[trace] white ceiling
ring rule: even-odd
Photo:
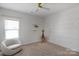
[[[44,3],[44,6],[47,8],[49,8],[49,10],[41,9],[37,12],[35,12],[38,8],[37,9],[37,4],[35,3],[0,3],[0,7],[1,7],[13,10],[17,11],[31,14],[36,15],[42,16],[46,16],[50,14],[58,12],[69,9],[74,7],[79,6],[79,4],[77,3]]]

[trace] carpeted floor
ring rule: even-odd
[[[72,51],[58,45],[52,43],[46,42],[43,43],[39,42],[37,43],[35,43],[27,45],[21,46],[21,47],[23,50],[15,55],[16,56],[79,56],[79,52]],[[0,57],[2,55],[0,51]]]
[[[28,45],[22,46],[23,50],[14,56],[79,56],[79,53],[74,51],[69,50],[58,45],[51,43],[47,42],[43,43],[39,42],[40,43],[35,43]]]

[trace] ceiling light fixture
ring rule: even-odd
[[[36,6],[35,11],[32,11],[32,13],[34,13],[42,11],[47,11],[45,12],[49,11],[49,8],[46,7],[45,3],[37,3]]]
[[[44,5],[46,4],[41,3],[37,3],[37,7],[41,9],[48,10],[50,9],[48,7],[47,9]]]

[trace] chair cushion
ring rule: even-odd
[[[6,47],[9,49],[15,49],[21,45],[22,44],[15,44],[10,46]]]
[[[6,46],[10,46],[15,44],[19,44],[19,40],[15,39],[17,40],[14,39],[10,39],[12,40],[5,40],[5,42],[4,42]]]

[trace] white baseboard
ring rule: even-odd
[[[58,43],[52,41],[52,42],[49,40],[50,43],[53,43],[62,47],[66,48],[67,50],[71,50],[77,52],[79,52],[79,50],[66,47],[60,44],[56,44]]]
[[[32,42],[23,44],[20,46],[25,46],[29,45],[40,42],[41,41],[35,41],[37,42]]]

